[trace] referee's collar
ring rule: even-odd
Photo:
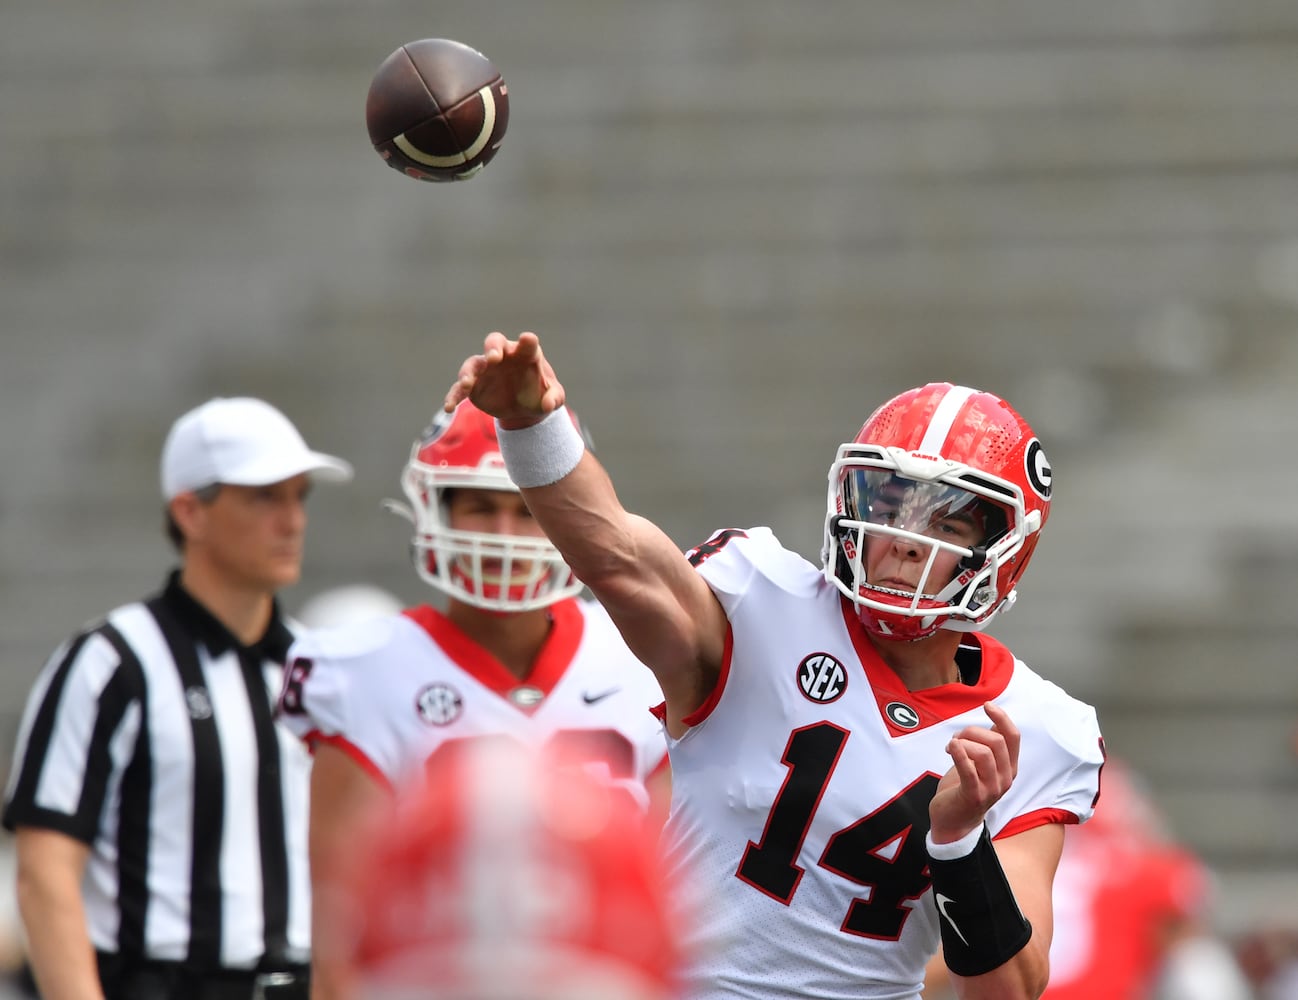
[[[180,581],[180,570],[174,570],[169,576],[161,598],[186,630],[205,645],[212,654],[218,655],[230,650],[284,664],[294,637],[283,620],[278,600],[273,602],[270,622],[264,635],[250,646],[245,646],[214,616],[183,587]]]

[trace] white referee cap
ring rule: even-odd
[[[160,465],[162,494],[167,501],[181,493],[216,484],[257,486],[270,485],[309,471],[335,481],[348,481],[353,475],[352,465],[342,459],[310,449],[289,419],[271,404],[251,397],[214,398],[184,414],[172,425],[163,448]]]

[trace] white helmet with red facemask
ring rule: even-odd
[[[1015,588],[1032,554],[1049,512],[1052,470],[1031,427],[1008,404],[993,394],[947,383],[935,383],[901,393],[874,412],[853,441],[840,447],[830,473],[823,554],[825,578],[853,603],[866,629],[879,638],[906,641],[926,638],[940,629],[979,631],[1016,599]]]
[[[448,497],[456,488],[520,492],[507,475],[499,447],[494,419],[465,400],[451,413],[440,413],[413,446],[400,482],[410,506],[390,502],[389,507],[411,520],[415,527],[410,549],[414,565],[421,578],[453,599],[488,610],[511,613],[542,608],[579,593],[583,589],[555,547],[542,535],[498,534],[454,529],[448,522]]]

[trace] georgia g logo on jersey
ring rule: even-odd
[[[891,724],[902,730],[912,730],[917,729],[922,721],[917,711],[911,706],[901,702],[894,701],[887,704],[884,708],[884,712]]]
[[[806,656],[799,664],[797,672],[797,683],[802,693],[808,700],[822,704],[828,704],[839,699],[847,687],[847,673],[842,663],[830,654],[818,652]]]

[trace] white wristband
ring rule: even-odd
[[[975,828],[957,841],[941,844],[935,844],[932,838],[931,830],[926,836],[926,846],[928,854],[932,859],[942,861],[950,861],[968,856],[973,852],[979,841],[985,828],[985,824],[981,824]]]
[[[520,488],[529,488],[549,485],[565,477],[575,469],[585,450],[585,443],[564,406],[560,406],[535,425],[509,431],[496,422],[497,435],[506,468],[511,480]]]

